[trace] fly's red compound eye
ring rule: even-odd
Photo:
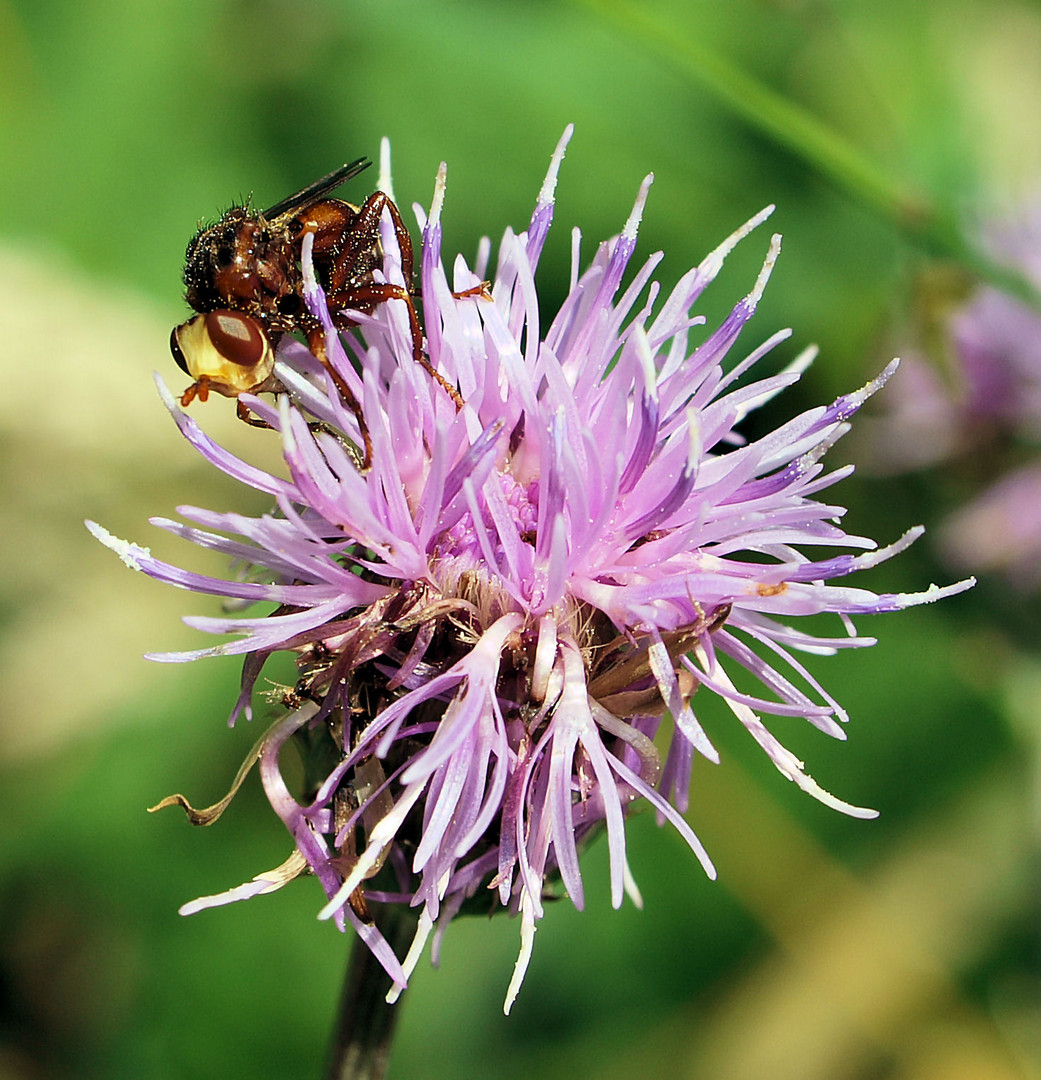
[[[215,350],[226,360],[245,368],[255,367],[262,359],[268,348],[268,340],[257,320],[238,312],[225,309],[208,313],[204,316],[207,335]]]
[[[175,329],[171,339],[171,347],[175,360],[201,386],[230,398],[244,392],[256,392],[269,381],[273,371],[274,356],[270,340],[262,324],[251,316],[228,309],[198,315]],[[206,400],[201,390],[197,396]]]

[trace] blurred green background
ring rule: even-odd
[[[566,286],[571,226],[582,228],[587,250],[622,226],[642,176],[655,172],[639,250],[667,252],[658,274],[666,288],[753,212],[773,201],[785,251],[744,342],[745,352],[782,325],[796,332],[769,362],[778,365],[815,340],[823,354],[802,383],[770,408],[769,423],[865,383],[901,348],[928,280],[965,271],[916,237],[917,218],[887,213],[760,122],[734,71],[743,72],[856,148],[914,206],[930,206],[960,223],[1038,191],[1041,171],[1041,5],[1023,0],[649,0],[638,5],[558,2],[153,0],[149,4],[0,0],[0,438],[3,453],[2,728],[0,759],[0,1080],[319,1076],[348,942],[314,917],[322,899],[313,880],[245,904],[180,919],[178,904],[247,880],[288,853],[287,838],[252,780],[216,828],[192,831],[175,811],[151,817],[143,809],[174,790],[202,805],[219,797],[258,731],[223,724],[239,680],[234,659],[178,667],[146,663],[140,654],[202,644],[178,619],[217,606],[129,573],[82,528],[85,516],[198,570],[222,572],[146,523],[182,503],[259,512],[262,502],[201,466],[155,398],[152,370],[180,386],[167,352],[168,329],[182,318],[180,263],[196,224],[250,193],[264,206],[391,137],[398,204],[428,203],[438,162],[449,162],[445,256],[525,225],[554,145],[567,122],[577,126],[561,175],[556,224],[540,269],[547,312]],[[559,903],[542,921],[528,978],[510,1018],[500,1012],[518,942],[514,920],[460,921],[449,930],[439,971],[423,961],[407,993],[391,1078],[668,1076],[705,1080],[983,1080],[1041,1076],[1037,762],[1041,683],[1036,597],[987,577],[974,592],[936,607],[862,621],[879,646],[809,665],[853,715],[846,746],[787,720],[771,726],[828,790],[882,812],[877,822],[845,820],[793,790],[723,715],[707,717],[724,765],[697,762],[690,818],[717,863],[719,883],[708,883],[680,839],[643,814],[630,822],[630,859],[646,908],[609,909],[605,848],[586,858],[587,912]],[[837,491],[851,531],[890,541],[915,522],[934,526],[968,491],[954,472],[883,478],[863,469]],[[863,582],[883,592],[954,580],[928,538]],[[762,229],[737,250],[705,301],[717,318],[751,287],[769,237]],[[208,430],[239,451],[259,441],[219,403],[204,410]],[[833,465],[857,458],[852,439],[832,452]]]

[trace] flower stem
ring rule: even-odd
[[[326,1080],[382,1080],[386,1072],[401,1001],[390,1006],[385,999],[392,982],[378,960],[360,939],[355,939],[351,951],[339,1008]],[[418,921],[418,912],[400,904],[381,905],[375,913],[376,924],[397,955],[402,955],[412,940]]]
[[[631,40],[639,40],[698,83],[726,107],[797,156],[896,228],[898,232],[927,253],[956,260],[978,277],[1016,297],[1037,310],[1041,310],[1041,293],[1020,272],[994,262],[989,255],[967,240],[953,217],[898,181],[846,139],[806,109],[766,86],[689,34],[684,34],[676,25],[627,0],[575,0],[623,29]]]

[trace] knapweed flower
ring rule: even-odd
[[[1041,314],[1016,297],[988,284],[968,290],[963,282],[953,298],[948,287],[923,289],[925,332],[920,335],[931,347],[910,350],[886,400],[886,413],[871,420],[865,457],[880,472],[903,473],[942,465],[959,482],[961,504],[946,517],[937,533],[940,555],[950,566],[1002,571],[1015,585],[1032,590],[1041,585],[1041,461],[1037,458],[1041,436]],[[1008,266],[1041,291],[1041,198],[1036,197],[1012,214],[984,222],[980,243],[996,262]]]
[[[880,380],[748,443],[736,431],[742,418],[798,379],[810,356],[758,381],[741,382],[753,365],[789,334],[778,332],[735,363],[728,358],[759,300],[780,249],[774,236],[755,287],[711,333],[691,311],[733,247],[770,214],[757,214],[660,298],[653,254],[623,286],[651,178],[646,179],[621,234],[601,244],[584,271],[575,232],[570,293],[551,320],[540,309],[534,275],[553,214],[554,187],[570,129],[557,148],[527,230],[504,235],[493,274],[485,242],[472,269],[457,257],[450,282],[441,256],[442,166],[429,215],[416,210],[422,232],[421,295],[426,352],[442,383],[414,361],[405,304],[387,301],[343,334],[334,329],[305,239],[302,255],[309,310],[325,327],[328,358],[356,397],[371,446],[371,465],[362,469],[363,423],[317,360],[300,345],[283,339],[275,372],[285,391],[274,406],[250,397],[248,406],[281,437],[287,477],[269,476],[214,444],[160,383],[160,391],[182,433],[211,464],[274,499],[274,509],[260,518],[181,507],[191,526],[157,518],[154,524],[238,561],[243,573],[227,582],[180,570],[91,526],[131,566],[184,589],[276,605],[267,615],[188,619],[198,629],[238,637],[199,652],[156,656],[169,662],[236,653],[246,656],[237,713],[246,712],[263,663],[278,650],[295,654],[299,681],[280,695],[287,708],[255,749],[264,788],[296,845],[285,865],[231,891],[187,905],[186,912],[271,890],[302,871],[316,875],[328,898],[320,915],[351,923],[401,991],[428,937],[462,911],[500,907],[521,916],[521,951],[507,995],[507,1010],[519,987],[547,896],[560,889],[581,909],[584,890],[578,854],[590,836],[607,832],[612,903],[639,895],[627,869],[624,822],[630,806],[643,801],[674,826],[711,876],[713,865],[684,817],[694,754],[719,761],[697,715],[704,696],[720,698],[785,776],[829,806],[861,818],[875,816],[825,793],[771,733],[762,716],[800,717],[838,739],[846,716],[796,656],[871,644],[852,627],[851,616],[899,609],[961,591],[968,583],[907,595],[877,595],[842,582],[909,545],[920,529],[883,549],[838,527],[843,510],[817,496],[850,470],[824,471],[821,459]],[[412,905],[419,929],[404,961],[394,955],[372,918],[370,904]],[[303,753],[305,781],[292,792],[279,753],[292,739]],[[799,615],[838,615],[836,635],[823,638],[793,625]],[[388,218],[383,233],[385,279],[402,281],[394,231]]]

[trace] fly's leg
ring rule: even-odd
[[[354,394],[342,376],[329,361],[326,350],[324,330],[319,326],[308,330],[307,335],[308,345],[311,351],[331,377],[345,404],[356,418],[363,443],[363,457],[360,469],[365,472],[372,464],[372,439],[361,406]]]
[[[352,308],[370,314],[378,304],[400,299],[407,306],[414,360],[449,394],[458,411],[464,403],[456,388],[434,369],[424,354],[422,329],[408,285],[383,284],[372,282],[367,253],[379,250],[379,225],[384,209],[390,213],[401,255],[402,272],[405,282],[410,284],[413,272],[413,251],[410,237],[396,205],[384,192],[376,191],[362,204],[349,228],[344,234],[328,272],[329,287],[327,297],[330,308]]]
[[[422,328],[411,296],[403,286],[390,284],[371,284],[351,290],[335,298],[342,306],[364,311],[370,311],[379,304],[392,300],[401,300],[407,305],[412,341],[413,358],[448,394],[458,410],[462,408],[464,403],[456,388],[434,369],[424,354],[422,346],[423,340]]]
[[[344,287],[360,258],[367,250],[378,248],[380,236],[379,227],[384,208],[389,210],[400,252],[402,273],[407,287],[411,288],[413,272],[413,251],[411,239],[395,203],[384,192],[378,191],[371,194],[361,206],[350,226],[342,235],[330,277],[335,286]]]

